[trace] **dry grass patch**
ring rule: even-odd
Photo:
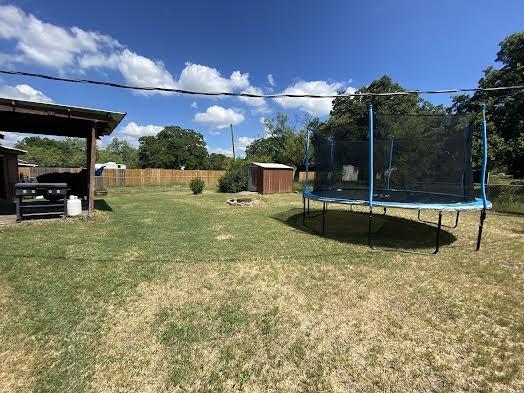
[[[296,261],[254,261],[230,264],[211,263],[180,269],[167,279],[141,286],[135,299],[110,319],[97,362],[97,372],[92,386],[94,390],[160,390],[267,391],[315,391],[382,390],[405,391],[480,390],[498,386],[517,390],[524,386],[519,363],[523,357],[509,359],[504,354],[513,346],[523,345],[508,327],[493,326],[490,318],[483,317],[483,309],[477,310],[468,305],[470,293],[457,285],[463,278],[439,274],[437,279],[425,272],[403,268],[394,271],[361,267],[325,265],[305,266]]]
[[[15,327],[10,322],[10,317],[14,308],[18,309],[18,312],[23,312],[23,308],[16,300],[6,281],[0,277],[0,337],[4,337],[0,342],[0,391],[5,392],[28,392],[32,391],[34,382],[34,371],[41,355],[38,351],[34,341],[27,337],[14,331]]]

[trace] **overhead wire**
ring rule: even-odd
[[[441,90],[427,89],[405,90],[400,91],[379,93],[375,92],[344,92],[333,94],[296,94],[288,93],[266,94],[261,94],[241,92],[227,92],[197,91],[167,87],[153,86],[136,86],[107,81],[100,81],[88,79],[79,79],[62,77],[45,74],[26,72],[14,70],[6,70],[0,69],[0,74],[35,78],[72,83],[83,84],[88,84],[108,87],[141,91],[163,92],[190,95],[236,97],[277,99],[280,98],[306,98],[321,99],[343,97],[370,97],[393,96],[401,96],[417,94],[443,94],[464,93],[487,92],[506,92],[509,94],[519,91],[524,91],[524,85],[517,85],[492,87],[462,88],[440,89]]]

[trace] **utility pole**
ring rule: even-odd
[[[235,153],[235,145],[234,141],[233,126],[234,125],[230,124],[231,135],[232,145],[233,158],[235,159],[236,158]]]

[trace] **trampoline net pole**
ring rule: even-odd
[[[368,198],[370,210],[372,208],[373,192],[374,169],[373,164],[374,147],[373,144],[373,136],[374,132],[373,127],[373,108],[372,104],[368,104],[368,109],[368,167],[369,175],[368,184],[369,191]]]
[[[481,186],[481,191],[484,207],[485,210],[487,206],[486,185],[486,180],[487,162],[488,156],[487,133],[486,110],[486,104],[481,104],[482,114],[483,118],[482,123],[482,163]]]
[[[307,129],[306,140],[306,149],[305,168],[305,172],[304,191],[305,191],[308,185],[308,174],[309,170],[310,150],[310,128],[308,125]]]

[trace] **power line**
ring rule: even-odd
[[[237,93],[227,92],[205,92],[163,87],[153,87],[128,85],[112,82],[99,81],[86,79],[77,79],[60,77],[43,74],[25,72],[13,70],[0,70],[0,74],[4,74],[29,77],[73,83],[87,84],[142,91],[153,91],[174,93],[190,95],[213,96],[221,96],[255,98],[266,98],[270,99],[281,98],[315,98],[358,97],[389,96],[402,96],[416,94],[440,94],[463,93],[507,91],[512,92],[520,90],[524,90],[524,85],[518,85],[494,87],[482,88],[467,88],[432,90],[411,90],[380,93],[367,92],[353,93],[342,93],[322,95],[312,94],[290,94],[286,93],[272,94]]]

